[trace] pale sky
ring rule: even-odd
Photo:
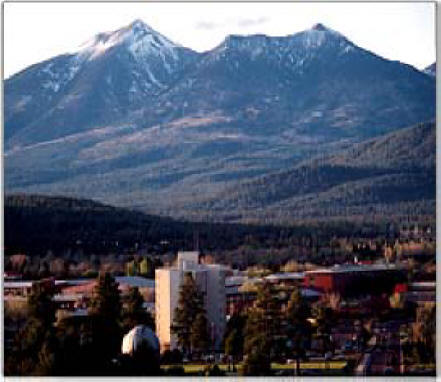
[[[215,47],[229,34],[248,34],[261,33],[273,36],[284,36],[304,30],[319,22],[341,33],[356,44],[386,58],[401,61],[422,69],[435,61],[435,3],[261,3],[12,3],[4,3],[4,72],[5,78],[33,64],[60,54],[74,51],[83,43],[98,33],[121,28],[136,19],[140,19],[174,42],[201,52]]]

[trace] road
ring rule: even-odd
[[[400,331],[400,322],[394,321],[383,323],[378,323],[375,327],[373,337],[371,342],[372,346],[368,350],[363,356],[361,361],[356,370],[357,375],[401,375],[401,349],[399,333]]]

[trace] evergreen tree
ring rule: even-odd
[[[54,343],[54,332],[53,323],[55,320],[55,306],[53,300],[53,291],[50,286],[42,282],[37,282],[33,284],[31,292],[28,298],[28,319],[24,327],[18,333],[15,339],[15,344],[10,356],[16,362],[12,363],[9,359],[4,361],[8,367],[7,373],[18,375],[32,375],[36,374],[40,375],[49,369],[41,365],[39,355],[44,349],[49,358],[48,350],[42,348],[45,342],[49,337]]]
[[[53,333],[48,333],[44,341],[38,354],[38,362],[34,374],[41,376],[52,376],[59,375],[63,372],[60,368],[61,364],[60,359],[60,351],[61,351],[58,340]]]
[[[245,356],[241,371],[242,375],[251,376],[267,376],[271,374],[271,359],[269,355],[269,350],[272,342],[269,339],[264,333],[257,333],[251,336],[246,336],[245,349],[244,347]]]
[[[333,325],[334,318],[332,309],[319,303],[313,311],[313,315],[316,320],[317,325],[316,330],[316,338],[322,340],[322,350],[324,356],[327,351],[332,350],[331,334],[331,330]]]
[[[280,328],[279,312],[276,300],[273,294],[273,289],[270,283],[265,283],[258,287],[257,296],[254,306],[249,312],[245,327],[245,333],[244,348],[245,360],[242,372],[245,375],[269,375],[271,371],[271,360],[274,355],[275,347],[275,336]]]
[[[90,373],[94,375],[109,375],[113,366],[112,361],[117,354],[119,353],[122,339],[122,333],[120,325],[121,309],[121,302],[119,289],[115,279],[108,273],[101,273],[98,278],[89,307],[89,320],[84,332],[89,333],[87,342],[83,348],[95,358]]]
[[[143,306],[144,300],[142,296],[137,287],[131,287],[126,298],[123,311],[123,323],[124,331],[126,332],[138,325],[145,325],[154,330],[154,321],[150,313],[146,311]]]
[[[191,274],[187,273],[180,288],[178,303],[174,313],[174,318],[171,329],[173,333],[177,336],[177,340],[184,353],[191,352],[191,338],[193,321],[198,314],[205,314],[203,296],[198,290],[197,286]]]
[[[244,332],[245,320],[243,316],[239,315],[233,315],[228,321],[224,337],[224,350],[226,354],[232,357],[233,363],[233,371],[234,369],[234,362],[243,354],[244,338]]]
[[[192,350],[197,352],[202,353],[206,352],[209,348],[210,342],[210,336],[208,328],[208,322],[204,311],[197,314],[191,327],[191,332],[190,339]]]
[[[28,298],[28,313],[30,318],[40,321],[46,328],[49,328],[55,320],[55,315],[56,309],[55,305],[53,301],[53,291],[50,286],[42,282],[37,282],[32,285],[31,292]]]
[[[120,292],[118,288],[118,285],[113,277],[109,273],[105,272],[106,273],[100,273],[97,282],[97,284],[94,289],[92,298],[89,307],[89,314],[106,318],[107,320],[116,321],[120,318],[121,308]]]
[[[304,355],[305,344],[309,337],[310,331],[310,326],[307,320],[309,313],[308,307],[302,296],[299,288],[295,288],[289,299],[286,311],[286,322],[287,324],[286,331],[288,339],[288,347],[294,352],[296,360],[296,366],[297,376],[300,372],[300,357]]]

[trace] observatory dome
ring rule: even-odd
[[[124,337],[122,343],[122,353],[131,355],[134,353],[144,344],[148,345],[153,351],[159,354],[160,348],[159,340],[156,335],[149,327],[142,325],[138,325],[128,332]]]

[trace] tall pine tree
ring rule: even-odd
[[[99,275],[89,306],[89,327],[86,331],[92,334],[87,347],[89,353],[93,354],[95,367],[90,372],[95,375],[109,375],[112,365],[112,361],[119,352],[122,339],[122,332],[120,324],[121,312],[121,300],[120,293],[117,282],[108,272]]]
[[[183,352],[188,354],[192,352],[192,337],[194,342],[197,342],[195,330],[203,329],[204,328],[200,325],[193,327],[193,323],[198,315],[202,315],[205,316],[204,301],[202,293],[199,291],[191,273],[186,273],[180,288],[178,303],[174,313],[174,319],[171,328],[173,333],[176,335],[179,346],[182,348]],[[199,318],[199,322],[201,322],[202,318]]]
[[[288,348],[290,350],[294,353],[296,361],[296,371],[298,376],[300,373],[300,359],[304,354],[305,345],[309,338],[310,334],[310,326],[307,320],[309,316],[309,309],[301,294],[300,288],[295,288],[292,293],[289,299],[285,315],[286,321],[286,328]]]
[[[121,312],[121,303],[120,292],[118,288],[118,285],[113,277],[108,272],[100,273],[97,282],[97,284],[94,289],[92,298],[89,305],[89,314],[94,316],[103,317],[110,321],[115,321],[119,320]]]
[[[144,299],[137,287],[131,287],[127,295],[124,303],[123,316],[123,323],[124,331],[126,332],[130,330],[134,327],[138,325],[145,325],[154,330],[154,321],[150,313],[143,307]]]
[[[245,331],[244,350],[245,360],[242,371],[243,375],[251,375],[255,376],[262,375],[269,375],[271,371],[271,360],[274,355],[275,349],[275,337],[280,328],[280,311],[270,283],[264,283],[258,287],[256,300],[253,308],[249,311],[245,327]]]
[[[41,364],[42,359],[38,356],[43,352],[48,358],[54,359],[54,352],[50,353],[49,348],[45,345],[50,337],[52,345],[55,341],[53,324],[55,320],[55,315],[56,309],[53,300],[53,288],[46,282],[37,282],[32,285],[32,289],[27,302],[28,319],[25,325],[17,334],[13,350],[6,355],[5,362],[5,374],[14,375],[47,375],[55,366],[52,361],[52,368],[48,368]]]

